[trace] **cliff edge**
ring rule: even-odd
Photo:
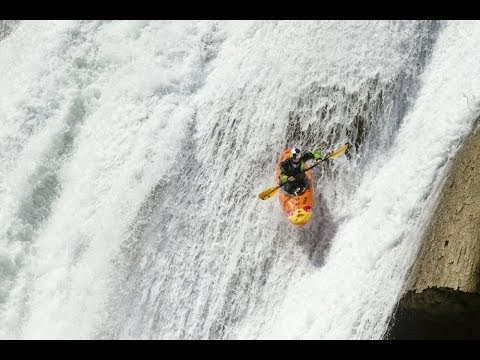
[[[425,231],[419,253],[406,281],[405,292],[398,305],[386,339],[480,339],[480,131],[477,125],[455,156],[443,187],[434,213]]]

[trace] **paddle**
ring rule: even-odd
[[[317,161],[317,163],[310,167],[306,169],[305,169],[295,176],[310,170],[324,161],[328,159],[333,158],[341,154],[346,151],[349,146],[349,143],[346,143],[346,144],[337,150],[331,153],[326,155],[323,159]],[[263,200],[267,200],[268,199],[277,193],[278,190],[285,185],[288,181],[286,182],[267,189],[263,191],[259,194],[259,198]]]

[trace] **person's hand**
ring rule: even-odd
[[[287,179],[291,182],[295,180],[295,177],[293,176],[291,176]]]
[[[315,160],[317,160],[321,158],[322,157],[321,152],[317,149],[316,149],[312,151],[312,154]]]

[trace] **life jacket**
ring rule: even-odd
[[[288,176],[294,176],[302,172],[305,168],[305,162],[300,157],[300,161],[296,167],[291,160],[293,160],[290,158],[285,160],[280,164],[280,166],[281,172],[287,175]]]

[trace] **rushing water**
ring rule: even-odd
[[[470,128],[480,99],[479,22],[381,21],[27,21],[11,25],[0,45],[0,338],[152,338],[156,339],[279,338],[381,338],[385,333],[406,272],[418,248],[418,231],[449,157]],[[300,229],[287,223],[275,198],[261,202],[257,193],[274,184],[273,174],[277,157],[287,145],[297,144],[307,149],[334,150],[348,141],[353,145],[351,151],[314,171],[317,204],[312,222]]]

